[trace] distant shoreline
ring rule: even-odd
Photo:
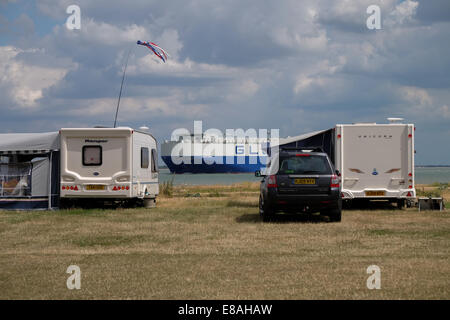
[[[419,168],[445,168],[450,167],[450,165],[417,165],[414,167]]]

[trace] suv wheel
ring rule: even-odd
[[[340,222],[341,220],[342,213],[341,209],[340,209],[329,210],[328,215],[331,223],[332,222]]]
[[[264,198],[261,194],[260,196],[259,201],[259,211],[261,219],[265,222],[270,221],[273,217],[273,211],[269,208],[268,207],[266,203],[265,205]]]
[[[404,209],[406,203],[405,199],[398,199],[397,202],[397,208],[401,210]]]

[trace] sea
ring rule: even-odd
[[[191,174],[187,173],[181,174],[171,174],[168,168],[160,168],[159,183],[170,181],[172,181],[174,185],[229,185],[244,182],[257,182],[261,181],[261,178],[255,177],[253,173],[238,173],[196,174]],[[450,167],[415,167],[415,178],[416,184],[431,184],[436,182],[441,183],[450,183]]]

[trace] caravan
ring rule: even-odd
[[[388,124],[367,124],[337,125],[335,131],[336,142],[335,147],[335,165],[342,173],[342,193],[343,199],[353,199],[357,198],[372,199],[386,199],[397,202],[399,207],[403,207],[407,201],[416,197],[415,185],[414,164],[414,125],[399,123],[392,121]]]
[[[61,201],[65,203],[81,199],[85,201],[94,200],[106,200],[127,202],[131,204],[143,203],[147,206],[153,206],[159,193],[158,178],[157,149],[157,141],[150,133],[126,127],[118,128],[64,128],[60,130],[61,148],[61,172],[60,191]]]

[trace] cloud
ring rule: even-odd
[[[403,97],[409,102],[422,107],[426,107],[431,105],[433,101],[432,100],[428,93],[425,89],[414,87],[401,87],[400,90]]]
[[[0,5],[5,5],[9,3],[13,3],[17,1],[15,0],[0,0]]]
[[[17,103],[17,106],[21,108],[26,107],[37,107],[37,100],[43,97],[43,90],[53,85],[63,78],[67,70],[56,68],[44,68],[37,66],[25,64],[14,59],[22,50],[9,46],[5,47],[0,47],[0,86],[8,88],[8,94],[13,101]]]
[[[323,0],[319,1],[320,5],[316,18],[318,22],[326,28],[330,33],[337,34],[341,32],[345,33],[360,34],[369,34],[370,32],[366,26],[366,21],[369,16],[366,10],[371,5],[375,5],[380,6],[382,23],[386,14],[394,10],[395,6],[398,1],[392,0],[362,0],[358,1],[350,0],[331,1]]]
[[[440,109],[441,115],[445,118],[450,119],[450,109],[448,105],[443,105]]]
[[[418,6],[416,15],[417,19],[428,24],[438,23],[441,22],[450,21],[450,2],[447,0],[427,0],[425,1],[420,1]]]
[[[396,24],[401,25],[412,21],[416,13],[419,3],[416,1],[406,0],[395,6],[394,10],[390,12],[384,24],[391,27]]]
[[[12,20],[8,19],[7,17],[0,14],[0,34],[3,34],[16,37],[30,37],[35,31],[35,25],[33,20],[26,14],[22,13],[16,18]]]
[[[147,30],[143,26],[139,26],[135,24],[128,25],[122,28],[103,22],[97,22],[92,19],[87,19],[87,21],[83,21],[82,27],[78,32],[74,32],[64,29],[67,37],[74,36],[72,39],[80,37],[79,42],[90,43],[98,43],[107,46],[122,46],[127,43],[130,43],[130,39],[150,38],[150,36]]]
[[[396,108],[404,114],[417,119],[423,123],[432,123],[436,126],[433,130],[442,126],[442,129],[448,127],[448,120],[450,116],[449,108],[447,102],[449,100],[450,94],[446,93],[443,94],[438,91],[433,96],[430,92],[436,91],[432,89],[427,90],[422,88],[412,87],[401,87],[398,89],[401,102],[400,100]]]

